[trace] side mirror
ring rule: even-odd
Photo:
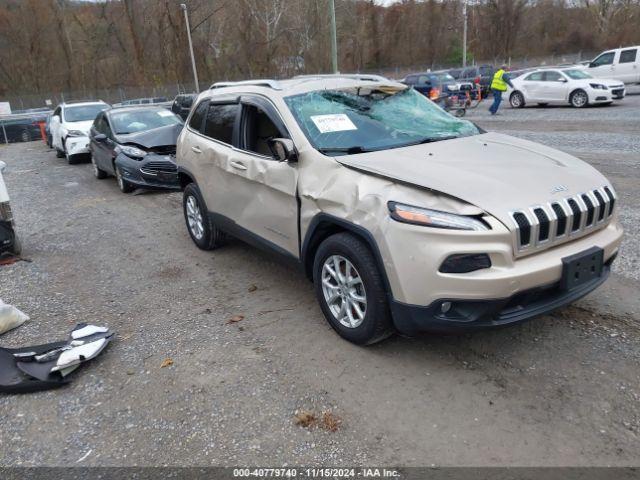
[[[564,78],[560,78],[558,81],[562,83],[567,83],[568,81],[568,80]]]
[[[283,138],[273,138],[268,140],[268,145],[275,159],[279,161],[298,162],[298,155],[293,142],[291,139]]]
[[[92,138],[97,142],[104,142],[107,138],[108,137],[104,134],[101,133],[96,135]]]
[[[0,173],[4,172],[7,166],[5,162],[1,161],[0,162]]]
[[[54,121],[54,120],[58,122],[60,121],[60,117],[59,115],[55,115],[51,117],[51,120]]]
[[[590,62],[588,65],[589,68],[593,68],[597,66],[594,62]]]

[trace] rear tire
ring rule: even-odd
[[[518,91],[514,91],[510,96],[509,101],[512,108],[522,108],[526,105],[524,97],[522,93]]]
[[[183,212],[188,232],[191,238],[198,248],[205,250],[213,250],[223,245],[226,239],[226,235],[212,222],[205,203],[197,185],[191,183],[184,188],[183,199]]]
[[[104,179],[108,177],[107,172],[106,172],[98,167],[94,157],[92,153],[91,154],[91,162],[93,166],[94,172],[94,176],[98,179]]]
[[[346,232],[333,235],[322,242],[315,255],[313,270],[313,277],[317,300],[325,317],[333,329],[346,340],[359,345],[368,345],[381,341],[393,333],[393,326],[384,283],[373,254],[365,243],[356,236]]]
[[[30,132],[27,130],[23,130],[21,133],[21,141],[24,142],[28,142],[32,140]]]
[[[571,93],[570,98],[570,104],[575,108],[581,108],[585,107],[588,103],[588,94],[583,90],[579,89]]]

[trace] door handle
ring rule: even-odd
[[[201,151],[200,147],[196,146],[192,146],[191,148],[193,152],[198,154],[202,153],[202,149]]]
[[[235,168],[239,170],[247,170],[247,168],[243,163],[234,161],[231,161],[230,164],[233,168]]]

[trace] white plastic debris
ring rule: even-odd
[[[6,304],[0,299],[0,334],[2,334],[21,325],[30,318],[27,315],[12,305]]]

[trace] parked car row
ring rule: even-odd
[[[320,308],[331,327],[345,339],[358,344],[372,344],[397,331],[411,334],[421,331],[459,332],[496,327],[523,321],[570,303],[604,283],[621,244],[622,230],[617,217],[617,196],[610,182],[590,165],[565,153],[508,136],[483,131],[473,123],[452,116],[427,99],[417,87],[375,76],[334,75],[286,79],[218,83],[196,97],[184,124],[178,115],[159,106],[132,106],[112,108],[102,102],[60,105],[53,132],[54,144],[70,152],[89,152],[97,179],[113,175],[124,193],[136,187],[182,189],[186,230],[197,248],[208,250],[222,247],[230,235],[296,263],[313,283]],[[558,70],[570,82],[573,72]],[[96,118],[86,120],[91,109]],[[73,130],[87,134],[71,136]]]
[[[605,105],[624,98],[626,94],[625,84],[640,83],[640,46],[632,46],[605,51],[593,60],[575,64],[517,69],[510,72],[513,88],[509,87],[506,93],[513,108],[522,108],[528,104],[547,105],[569,105],[579,108],[589,105]],[[496,69],[490,64],[463,68],[410,74],[403,81],[431,99],[435,99],[442,95],[463,94],[475,99],[474,93],[479,91],[482,98],[486,98],[490,91],[491,82]]]
[[[55,149],[58,157],[65,157],[70,165],[87,159],[91,160],[96,178],[103,179],[112,176],[116,178],[120,190],[124,193],[129,193],[136,188],[157,189],[178,189],[177,167],[175,160],[176,140],[183,126],[183,120],[165,107],[151,104],[147,105],[112,107],[101,101],[88,102],[65,103],[58,106],[53,113],[50,130],[52,139],[51,147]]]

